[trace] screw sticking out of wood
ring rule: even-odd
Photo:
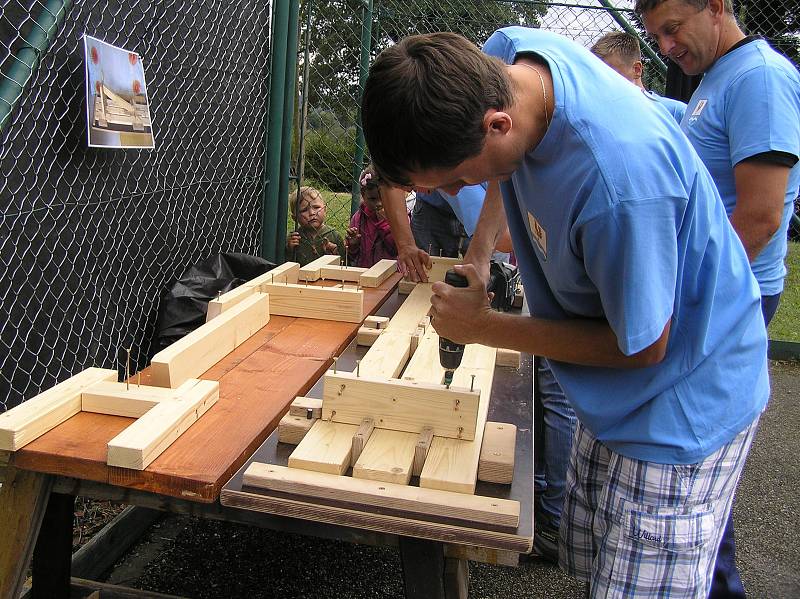
[[[476,375],[475,374],[471,374],[471,380],[470,391],[473,392],[474,390],[474,383]]]
[[[132,348],[126,348],[127,355],[126,360],[125,376],[126,382],[126,390],[130,389],[129,388],[130,368],[130,357]]]
[[[333,360],[333,371],[335,375],[337,372],[337,357],[334,357]]]
[[[360,360],[356,360],[356,376],[359,377],[360,375]]]
[[[338,391],[337,395],[340,396],[342,395],[346,387],[346,385],[345,384],[341,384]]]

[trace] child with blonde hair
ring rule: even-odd
[[[290,200],[290,210],[297,227],[287,238],[287,258],[302,265],[306,264],[325,254],[339,255],[344,260],[346,250],[343,239],[339,233],[325,223],[326,211],[326,203],[321,193],[313,187],[305,186],[299,188],[299,193],[292,193]]]

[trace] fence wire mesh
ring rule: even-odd
[[[0,86],[20,88],[8,75],[20,50],[30,46],[41,13],[51,14],[55,5],[66,5],[66,14],[1,133],[0,168],[0,413],[88,366],[120,368],[120,348],[132,348],[133,367],[144,367],[148,359],[160,292],[188,266],[205,257],[222,252],[259,253],[261,195],[268,78],[270,3],[262,0],[203,1],[87,0],[72,2],[0,0]],[[146,71],[156,150],[87,149],[83,32],[140,54]],[[0,94],[0,109],[9,110],[8,93]]]

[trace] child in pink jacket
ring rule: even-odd
[[[352,216],[346,237],[346,243],[350,265],[361,267],[370,267],[384,258],[397,259],[397,248],[387,219],[383,208],[381,196],[377,178],[370,165],[361,172],[360,179],[361,203],[357,212]]]

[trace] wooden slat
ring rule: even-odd
[[[402,514],[410,518],[432,518],[442,520],[460,520],[474,527],[491,526],[514,529],[519,525],[519,503],[515,501],[449,492],[348,477],[343,477],[254,462],[245,470],[243,485],[250,487],[272,490],[302,498],[336,501],[342,507],[367,505],[385,509],[389,513]]]
[[[299,396],[290,404],[289,411],[289,415],[306,418],[310,409],[311,412],[311,419],[317,419],[321,417],[322,407],[322,400],[318,398]]]
[[[350,373],[334,373],[330,371],[325,375],[323,391],[323,419],[352,424],[360,424],[364,418],[373,418],[377,428],[419,433],[426,426],[433,428],[436,435],[465,439],[475,439],[478,406],[480,398],[477,388],[474,392],[455,386],[448,389],[442,386],[418,383],[414,381],[382,380],[367,378]]]
[[[403,373],[404,380],[441,384],[443,380],[445,371],[442,367],[439,356],[439,337],[432,326],[428,326],[418,344],[415,351]]]
[[[320,269],[324,266],[335,265],[339,265],[341,261],[340,257],[337,255],[324,255],[300,268],[299,273],[299,280],[310,282],[317,281],[320,277]]]
[[[439,257],[431,256],[432,266],[431,270],[427,271],[427,275],[429,282],[443,281],[446,273],[450,269],[454,266],[463,262],[463,260],[459,258]]]
[[[416,287],[417,283],[412,281],[406,280],[404,279],[399,282],[398,287],[398,293],[401,295],[407,295],[411,293],[415,287]]]
[[[88,368],[51,388],[0,415],[0,450],[15,451],[78,413],[81,409],[81,392],[86,388],[100,381],[117,381],[118,375],[116,370]]]
[[[430,308],[431,284],[427,283],[418,283],[394,315],[390,320],[386,327],[386,331],[397,332],[403,332],[410,335],[414,333],[418,327],[419,323],[427,314]]]
[[[365,318],[363,324],[364,327],[375,329],[385,329],[391,319],[389,317],[372,315]]]
[[[352,438],[350,462],[353,467],[360,457],[363,450],[374,430],[374,420],[371,418],[365,418],[359,426]]]
[[[352,438],[359,427],[355,425],[339,423],[322,420],[318,420],[289,457],[288,463],[291,468],[296,468],[340,475],[346,471],[350,464],[350,458],[352,446]]]
[[[324,280],[344,281],[356,283],[359,283],[361,277],[368,269],[360,267],[345,266],[337,265],[330,265],[320,267],[320,278]]]
[[[521,360],[521,355],[519,351],[499,348],[497,350],[496,366],[511,367],[518,369],[520,368]]]
[[[434,436],[433,431],[430,427],[425,427],[422,432],[418,435],[415,445],[415,449],[414,458],[412,466],[412,476],[420,476]]]
[[[286,262],[249,281],[209,302],[207,310],[206,322],[220,315],[254,293],[261,292],[260,286],[265,283],[298,283],[300,264],[292,262]]]
[[[394,378],[398,377],[408,361],[411,351],[411,334],[401,331],[391,331],[386,329],[374,341],[370,348],[361,360],[360,365],[361,372],[375,378]]]
[[[515,425],[506,423],[487,422],[485,428],[479,461],[478,474],[478,479],[482,481],[501,484],[511,484],[513,477],[517,429]]]
[[[286,444],[295,445],[299,444],[311,428],[318,418],[309,419],[305,417],[292,415],[287,413],[280,421],[278,425],[278,441]]]
[[[382,259],[361,275],[360,284],[364,287],[376,287],[381,284],[397,270],[397,261],[390,259]]]
[[[105,382],[97,383],[88,388],[81,393],[81,411],[99,413],[134,418],[139,418],[156,405],[162,401],[174,400],[191,387],[198,383],[198,379],[190,379],[177,389],[112,382]]]
[[[267,295],[258,293],[245,299],[235,306],[218,317],[200,327],[155,355],[151,361],[152,385],[176,388],[191,378],[197,378],[269,322],[270,314],[270,302]]]
[[[416,434],[392,430],[376,429],[370,437],[360,456],[353,467],[353,477],[404,485],[409,483],[411,476],[417,438]]]
[[[211,381],[199,381],[173,401],[166,401],[158,404],[108,443],[108,465],[140,470],[144,469],[209,409],[215,404],[219,397],[219,383]]]
[[[271,314],[355,323],[360,323],[364,317],[364,298],[363,291],[349,288],[323,287],[288,284],[265,284],[260,287],[269,294],[269,305]]]
[[[371,347],[383,331],[380,329],[374,328],[370,328],[366,326],[361,326],[358,331],[356,340],[357,345]]]
[[[474,441],[435,437],[420,477],[420,486],[424,487],[472,494],[475,490],[478,464],[481,446],[481,435]],[[494,373],[495,349],[478,345],[467,345],[461,367],[454,373],[453,386],[469,386],[472,374],[476,375],[475,388],[480,390],[480,403],[478,411],[477,429],[482,431],[485,426],[489,403],[489,399]],[[469,367],[474,364],[478,364],[483,367]]]

